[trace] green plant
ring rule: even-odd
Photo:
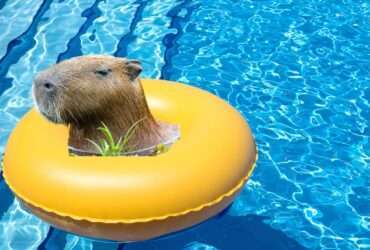
[[[161,144],[156,145],[155,149],[154,150],[154,155],[157,155],[162,154],[168,151],[169,149],[169,147],[161,143]]]
[[[130,140],[131,138],[134,134],[138,124],[146,118],[142,118],[134,123],[127,131],[124,136],[121,136],[116,142],[109,128],[102,121],[102,126],[97,129],[103,134],[105,138],[100,140],[100,142],[98,143],[90,139],[85,139],[95,146],[101,156],[118,156],[130,151],[131,149],[129,145]]]

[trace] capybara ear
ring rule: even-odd
[[[142,69],[140,62],[137,60],[128,60],[126,63],[126,65],[127,71],[131,80],[135,80],[138,76],[141,73]]]

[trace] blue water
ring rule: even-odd
[[[167,238],[125,245],[96,242],[54,229],[37,218],[21,209],[0,176],[0,249],[164,249],[232,249],[370,249],[370,46],[370,1],[358,0],[252,0],[237,1],[229,0],[139,0],[115,1],[105,0],[0,0],[0,153],[2,153],[9,134],[19,119],[32,105],[30,90],[33,76],[40,70],[58,61],[82,54],[103,53],[140,59],[143,63],[145,77],[169,79],[186,83],[205,89],[227,100],[246,117],[255,135],[260,154],[256,170],[241,194],[224,216],[214,219],[186,232]]]

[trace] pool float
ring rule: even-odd
[[[180,124],[181,138],[166,153],[155,156],[133,156],[111,157],[86,156],[82,157],[69,156],[67,147],[68,127],[51,123],[44,119],[39,113],[32,109],[20,120],[9,138],[4,155],[3,172],[6,182],[25,208],[55,227],[81,235],[90,237],[124,242],[145,240],[181,230],[201,222],[219,213],[229,205],[240,191],[253,171],[257,157],[256,146],[250,129],[240,114],[228,104],[219,98],[203,90],[182,84],[159,80],[142,80],[149,104],[154,116],[161,120]]]

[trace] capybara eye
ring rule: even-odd
[[[53,84],[50,82],[45,82],[43,85],[44,89],[47,91],[53,91],[54,89],[54,84]]]
[[[101,76],[105,76],[104,77],[108,75],[111,71],[111,69],[98,69],[100,70],[96,70],[95,73],[96,74]]]
[[[48,82],[46,83],[44,83],[44,87],[47,89],[51,89],[52,88],[52,84]]]

